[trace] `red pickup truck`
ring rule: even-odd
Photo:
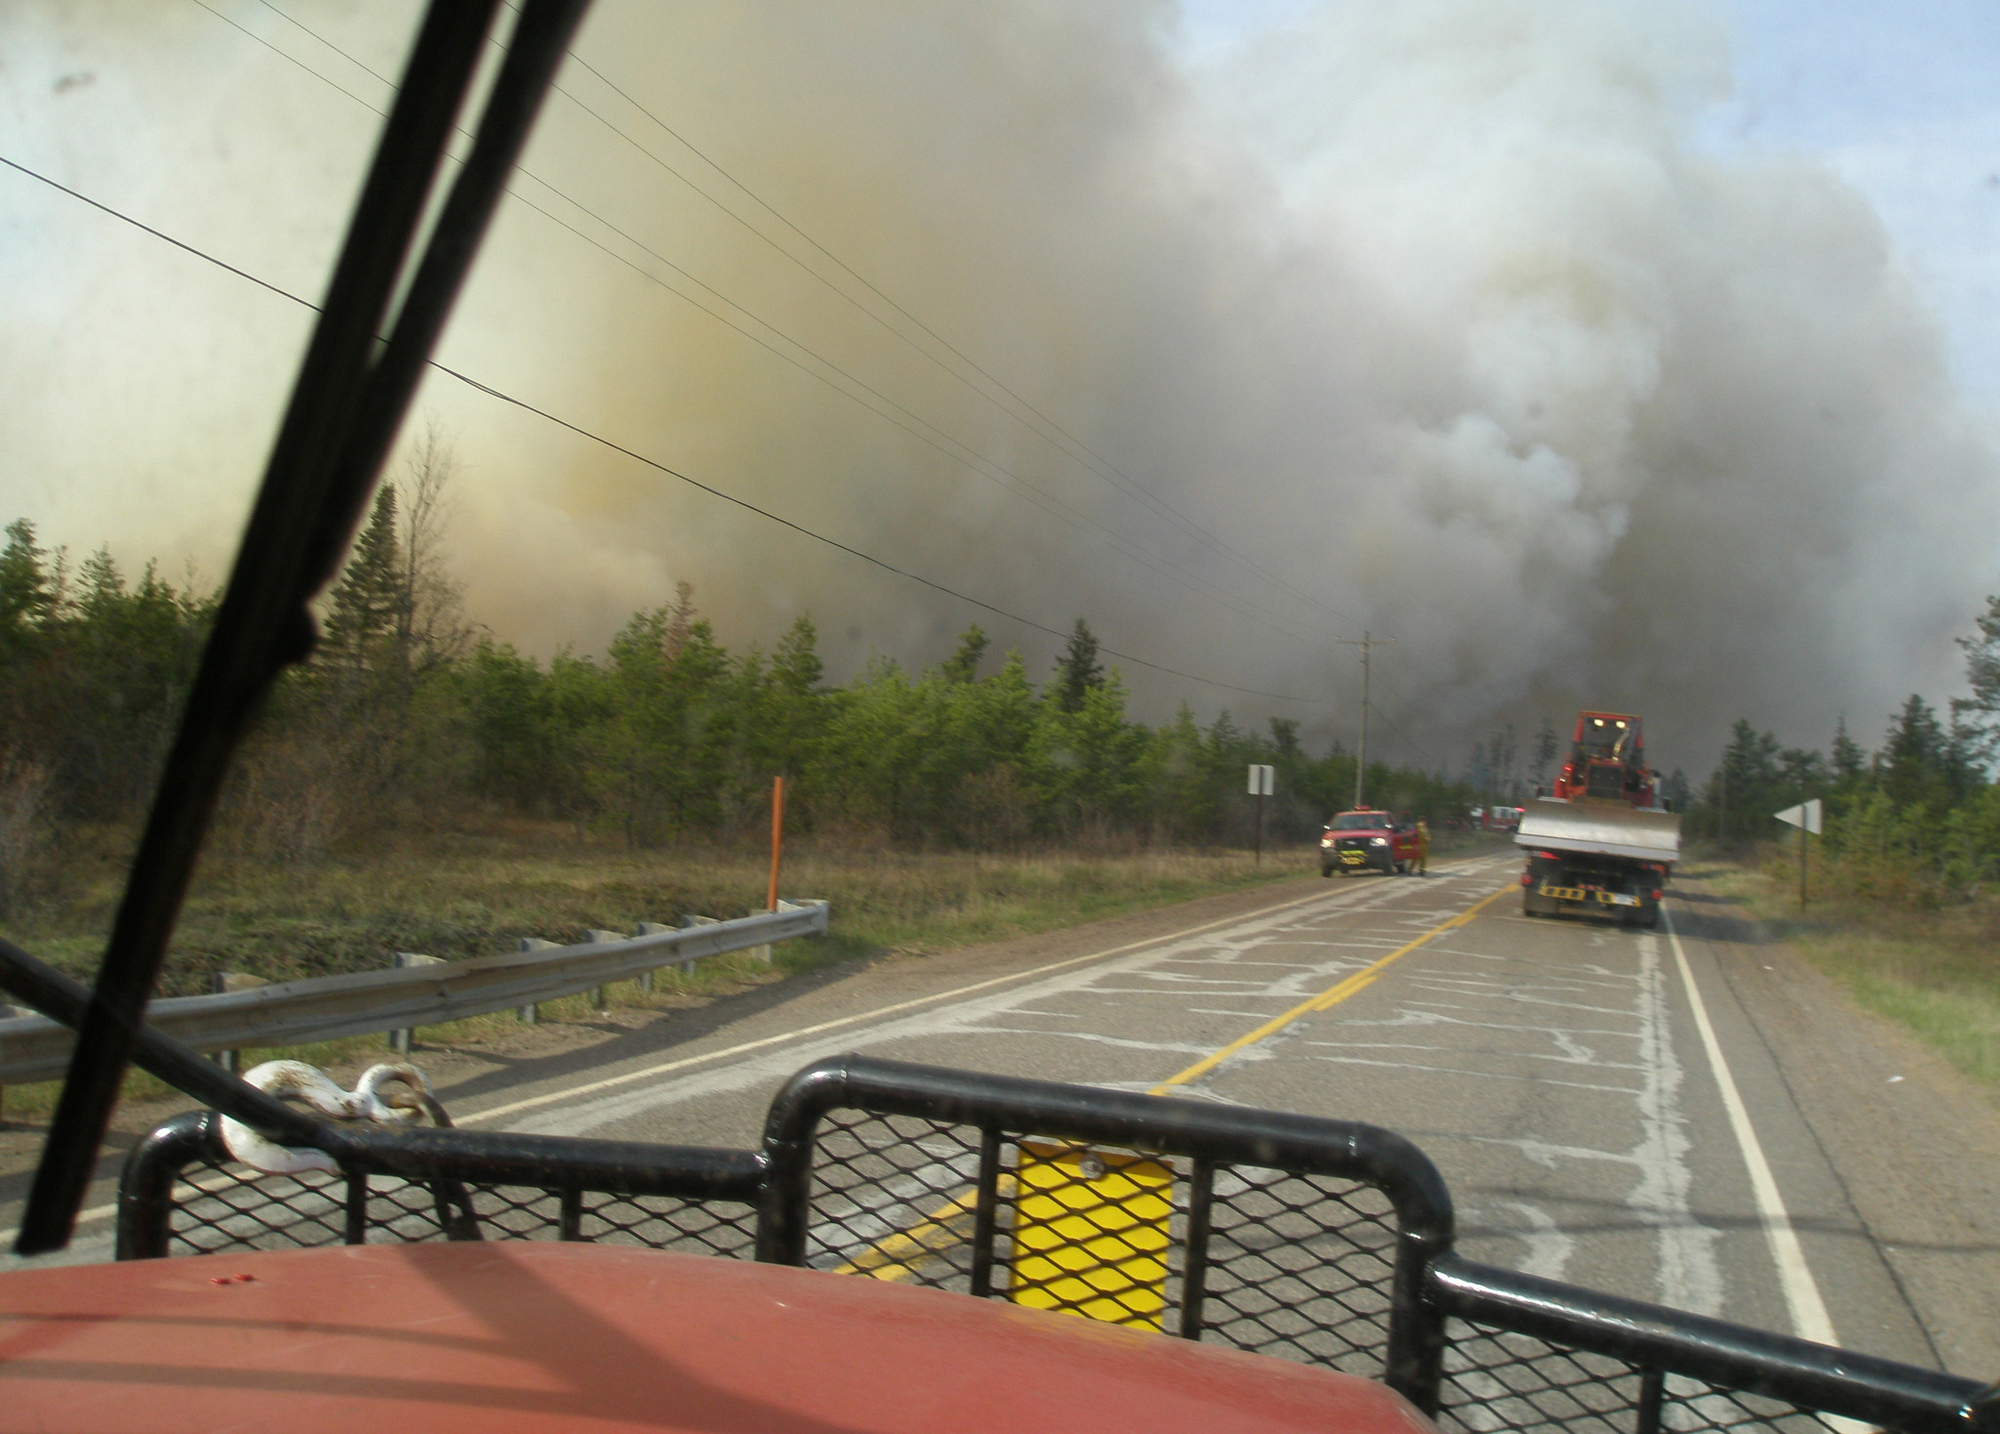
[[[1386,874],[1412,871],[1418,859],[1419,840],[1415,822],[1406,815],[1362,807],[1337,814],[1326,824],[1319,847],[1322,877],[1370,868]]]

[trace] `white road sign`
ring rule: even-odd
[[[1248,793],[1252,795],[1268,796],[1274,794],[1274,766],[1266,764],[1249,764],[1248,769]]]
[[[1812,799],[1802,804],[1791,807],[1774,814],[1776,819],[1789,825],[1802,828],[1812,835],[1822,835],[1822,803],[1820,799]]]

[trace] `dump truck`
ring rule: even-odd
[[[1584,711],[1579,717],[1572,747],[1548,796],[1537,796],[1522,812],[1515,839],[1527,858],[1522,877],[1524,914],[1531,917],[1572,913],[1616,916],[1627,925],[1657,926],[1661,899],[1671,866],[1679,859],[1680,819],[1659,797],[1656,773],[1646,763],[1640,716],[1625,713]]]

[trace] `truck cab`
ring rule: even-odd
[[[1320,864],[1323,877],[1366,870],[1389,874],[1409,872],[1418,859],[1419,840],[1414,820],[1410,816],[1364,806],[1336,814],[1325,826],[1322,834]]]

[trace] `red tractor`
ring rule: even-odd
[[[1581,912],[1616,915],[1629,924],[1656,926],[1667,874],[1679,855],[1679,817],[1667,810],[1658,795],[1656,775],[1645,761],[1641,719],[1633,714],[1585,711],[1580,715],[1571,752],[1559,772],[1551,796],[1536,798],[1523,812],[1515,839],[1528,855],[1522,878],[1525,915],[1534,916]]]

